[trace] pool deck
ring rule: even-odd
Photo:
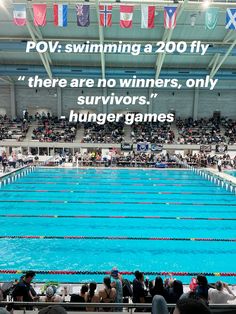
[[[100,166],[72,166],[72,165],[67,163],[67,164],[60,166],[39,166],[39,168],[52,169],[90,169],[109,170],[145,170],[145,171],[147,170],[152,171],[150,170],[163,171],[171,171],[175,170],[182,171],[189,171],[189,169],[185,168],[166,168],[144,167],[120,167],[112,166],[108,167]]]
[[[0,172],[0,179],[4,177],[8,176],[12,174],[28,167],[29,166],[24,166],[22,167],[16,168],[10,171],[6,172]]]
[[[229,182],[235,185],[236,185],[236,177],[235,177],[223,172],[219,172],[218,170],[211,168],[207,168],[208,171],[214,175],[216,175],[220,178]]]

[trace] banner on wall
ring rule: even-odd
[[[210,145],[201,145],[200,148],[200,152],[204,153],[204,152],[208,153],[212,151],[212,146]]]
[[[156,152],[161,152],[163,149],[163,145],[161,144],[156,144],[154,143],[150,145],[150,147],[151,151]]]
[[[217,144],[215,149],[216,153],[223,153],[227,152],[228,148],[228,145],[222,144]]]
[[[147,143],[137,143],[137,151],[141,152],[145,152],[149,150],[149,144]]]
[[[121,150],[124,151],[131,151],[133,149],[133,145],[129,143],[122,143],[121,146]]]

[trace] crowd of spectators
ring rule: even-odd
[[[231,119],[222,119],[222,124],[224,128],[225,131],[224,134],[227,139],[227,143],[230,145],[232,145],[236,144],[236,121],[235,121]]]
[[[21,119],[23,120],[16,119],[12,120],[6,115],[0,115],[0,140],[10,139],[14,139],[18,141],[20,141],[24,139],[28,130],[28,123],[26,119]]]
[[[194,165],[198,167],[211,167],[216,166],[220,158],[222,163],[222,167],[227,169],[228,168],[236,168],[236,154],[232,159],[229,154],[224,154],[223,156],[207,154],[206,153],[192,154],[188,153],[183,158],[183,156],[179,154],[178,157],[179,157],[181,161],[185,161],[189,164]]]
[[[124,120],[120,118],[119,122],[109,123],[102,125],[90,122],[80,123],[69,123],[68,119],[61,119],[52,115],[48,112],[36,113],[30,116],[26,109],[22,118],[11,119],[6,115],[0,115],[0,139],[14,139],[21,140],[25,137],[30,125],[38,125],[33,129],[32,139],[35,140],[51,142],[72,142],[75,140],[76,132],[80,127],[84,128],[84,133],[79,140],[83,143],[119,143],[123,142],[125,137],[130,139],[131,143],[146,142],[160,144],[185,144],[208,145],[215,145],[223,143],[230,145],[236,144],[236,121],[228,118],[217,118],[201,119],[195,120],[191,118],[184,119],[178,118],[171,124],[166,122],[146,123],[135,123],[130,126],[130,134],[124,134]]]
[[[156,123],[138,123],[131,125],[131,138],[133,143],[142,142],[158,143],[165,144],[170,144],[174,143],[175,137],[173,130],[171,130],[171,124],[170,124],[166,122],[162,123],[158,122]]]
[[[75,166],[98,166],[100,165],[109,167],[110,166],[139,167],[172,168],[178,168],[179,166],[174,157],[167,153],[157,153],[151,152],[149,153],[132,151],[128,152],[124,152],[113,149],[108,152],[103,154],[101,148],[90,152],[83,152],[85,153],[76,152],[74,156],[70,153],[56,154],[53,158],[49,158],[48,165],[52,166],[55,165],[62,165],[65,163],[71,163]],[[180,160],[186,162],[190,165],[198,168],[201,167],[216,167],[220,159],[221,165],[223,169],[236,169],[236,154],[233,159],[229,154],[219,155],[209,155],[204,153],[192,154],[189,153],[183,156],[180,154],[176,155]],[[0,169],[4,172],[9,171],[22,166],[33,163],[39,159],[40,157],[29,154],[23,155],[20,150],[19,152],[13,151],[10,155],[3,151],[0,155]]]
[[[227,138],[221,134],[220,121],[217,119],[212,118],[208,119],[204,119],[194,120],[192,118],[184,119],[176,119],[176,126],[178,131],[178,135],[176,143],[179,144],[216,144],[226,142]]]
[[[17,152],[13,151],[12,153],[8,155],[4,150],[0,155],[0,170],[4,173],[15,169],[22,166],[31,164],[34,162],[35,158],[37,159],[38,157],[35,157],[29,154],[25,155],[22,154],[21,151]]]
[[[35,272],[30,271],[21,277],[19,281],[14,282],[11,286],[7,285],[1,287],[0,294],[1,301],[7,298],[8,294],[14,301],[25,302],[30,302],[34,301],[60,303],[65,301],[76,303],[91,303],[89,306],[85,306],[71,307],[70,310],[79,311],[95,311],[99,310],[92,304],[95,303],[110,303],[111,307],[99,307],[105,311],[113,311],[122,312],[122,306],[113,308],[111,303],[126,303],[131,302],[138,304],[152,303],[152,314],[162,314],[169,313],[167,309],[167,304],[175,304],[180,311],[183,304],[188,303],[192,304],[192,310],[194,310],[193,303],[199,309],[202,307],[205,311],[183,312],[189,314],[197,314],[210,313],[209,304],[227,304],[227,302],[235,300],[236,296],[233,291],[226,283],[219,281],[213,284],[209,284],[207,278],[203,275],[199,274],[196,278],[192,278],[188,290],[184,292],[184,287],[182,282],[170,276],[163,281],[162,277],[156,277],[155,280],[151,280],[139,271],[135,271],[133,281],[124,278],[119,272],[117,268],[113,268],[110,273],[103,280],[103,285],[98,285],[96,282],[84,283],[78,293],[69,294],[68,288],[64,287],[60,296],[58,286],[49,283],[41,294],[37,294],[32,285],[32,281],[35,276]],[[138,308],[139,312],[145,312],[148,310],[145,308]],[[159,310],[162,306],[162,311]]]
[[[52,126],[48,125],[50,124],[45,124],[45,126],[39,126],[33,130],[32,136],[32,140],[37,140],[41,142],[74,142],[76,135],[76,129],[74,125],[69,125],[62,127],[64,128]]]
[[[82,141],[82,142],[87,143],[120,143],[123,141],[124,131],[124,122],[125,121],[121,120],[119,122],[109,123],[107,123],[103,125],[99,125],[95,123],[84,123],[84,135]]]
[[[38,140],[41,142],[73,142],[75,139],[77,130],[77,126],[76,123],[71,123],[64,119],[59,119],[56,117],[51,116],[50,113],[45,114],[42,116],[37,113],[36,112],[34,119],[38,122],[38,126],[37,127],[33,129],[32,138],[32,140]]]
[[[170,153],[138,152],[132,151],[128,152],[118,151],[114,149],[104,154],[101,153],[103,152],[99,149],[90,152],[86,152],[82,153],[77,152],[73,157],[71,154],[58,155],[54,156],[54,160],[58,166],[66,162],[72,163],[76,166],[97,166],[101,165],[110,166],[147,167],[166,168],[176,167],[178,168],[179,166],[174,157],[169,154]],[[189,153],[183,156],[181,154],[177,154],[177,156],[181,161],[185,161],[190,165],[198,168],[203,167],[216,167],[220,159],[221,161],[221,165],[223,169],[236,169],[236,154],[233,159],[229,154],[219,155],[212,155],[204,153],[192,154]]]

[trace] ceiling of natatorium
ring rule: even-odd
[[[12,16],[13,6],[13,1],[7,0],[2,0],[0,7],[0,77],[6,81],[14,80],[20,75],[35,75],[71,77],[80,76],[101,77],[105,78],[115,76],[129,77],[135,74],[140,76],[153,78],[177,76],[182,77],[201,77],[207,75],[217,76],[223,79],[236,78],[236,30],[226,30],[225,23],[226,9],[236,7],[233,0],[213,0],[210,6],[219,7],[219,16],[216,28],[210,31],[205,29],[205,8],[202,3],[206,0],[179,0],[178,6],[177,27],[173,30],[164,30],[163,6],[173,5],[173,1],[149,0],[124,0],[119,2],[101,0],[99,3],[113,3],[112,27],[108,28],[99,27],[98,19],[98,0],[91,0],[85,4],[90,4],[90,27],[78,27],[76,21],[75,4],[80,1],[57,1],[59,3],[68,2],[68,26],[64,28],[53,26],[53,5],[56,1],[48,0],[43,1],[47,4],[47,25],[43,27],[34,27],[33,23],[32,4],[40,1],[15,0],[14,3],[26,3],[27,9],[27,26],[19,27],[14,25]],[[70,43],[77,44],[82,44],[88,41],[99,44],[118,43],[140,44],[141,50],[140,55],[132,55],[128,53],[69,53],[49,52],[41,54],[34,50],[28,53],[25,52],[26,44],[28,40],[43,41],[59,41],[63,45]],[[198,54],[190,53],[189,49],[184,53],[144,53],[143,49],[147,43],[155,46],[158,41],[175,41],[173,42],[185,41],[189,44],[196,40],[206,44],[210,44],[206,54],[202,56]],[[141,29],[141,13],[140,4],[156,4],[155,29]],[[133,27],[129,29],[121,29],[119,23],[119,6],[122,3],[134,5]],[[196,16],[194,26],[191,26],[192,15]]]

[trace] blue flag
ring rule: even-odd
[[[77,25],[81,27],[88,27],[90,24],[90,10],[89,5],[77,4],[76,7],[77,21]]]
[[[226,29],[236,30],[236,8],[231,8],[233,9],[228,8],[226,11]]]

